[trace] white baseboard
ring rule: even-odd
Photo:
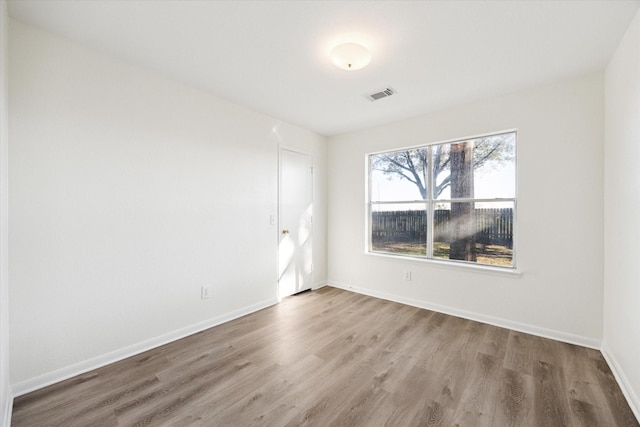
[[[599,340],[540,327],[491,316],[418,300],[359,287],[329,281],[328,285],[334,287],[374,297],[434,311],[450,315],[514,330],[542,337],[599,350],[601,345]]]
[[[601,351],[625,397],[636,418],[640,421],[640,401],[631,384],[621,368],[606,342],[603,342]]]
[[[7,398],[4,404],[2,415],[0,418],[1,423],[0,426],[5,427],[10,427],[11,423],[12,414],[13,400],[13,395],[11,387],[8,387],[6,394]]]
[[[315,284],[312,286],[312,290],[317,290],[322,288],[328,285],[328,284],[325,280],[324,282],[320,282]]]
[[[13,392],[15,397],[43,388],[47,386],[110,364],[144,352],[163,345],[194,334],[218,325],[257,311],[278,303],[277,298],[272,298],[208,320],[173,331],[168,333],[85,361],[32,378],[13,385]]]

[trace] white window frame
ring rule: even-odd
[[[517,202],[518,196],[517,173],[518,169],[517,164],[517,129],[508,130],[438,142],[367,153],[365,158],[366,166],[366,231],[366,237],[365,252],[369,255],[414,260],[446,266],[467,267],[484,270],[520,274],[517,270]],[[514,157],[515,175],[515,192],[514,197],[501,198],[435,199],[433,195],[433,171],[432,150],[434,146],[451,144],[506,134],[513,133],[515,137]],[[511,266],[503,266],[480,264],[476,262],[460,260],[453,260],[433,257],[433,251],[434,213],[436,204],[449,204],[471,202],[477,203],[488,202],[513,202],[512,261]],[[371,162],[372,156],[388,153],[392,153],[427,148],[429,157],[428,168],[429,181],[427,186],[428,196],[427,200],[373,201],[372,186],[372,167]],[[426,254],[422,256],[374,250],[372,241],[373,231],[372,217],[375,206],[387,204],[402,205],[420,204],[424,204],[427,217],[426,246]]]

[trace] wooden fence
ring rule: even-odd
[[[427,224],[427,216],[425,211],[410,211],[374,212],[372,216],[372,239],[374,243],[391,241],[402,242],[426,242]],[[475,235],[477,243],[501,245],[511,247],[513,240],[513,208],[501,208],[499,209],[475,209],[475,216],[476,231]],[[451,242],[454,224],[451,219],[451,210],[434,210],[434,233],[435,241]]]

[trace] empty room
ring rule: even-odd
[[[382,1],[0,0],[0,426],[640,426],[640,264],[638,258],[640,199],[640,0]]]

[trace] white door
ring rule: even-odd
[[[281,148],[280,155],[280,161],[279,238],[279,299],[312,288],[312,242],[313,160],[311,156]]]

